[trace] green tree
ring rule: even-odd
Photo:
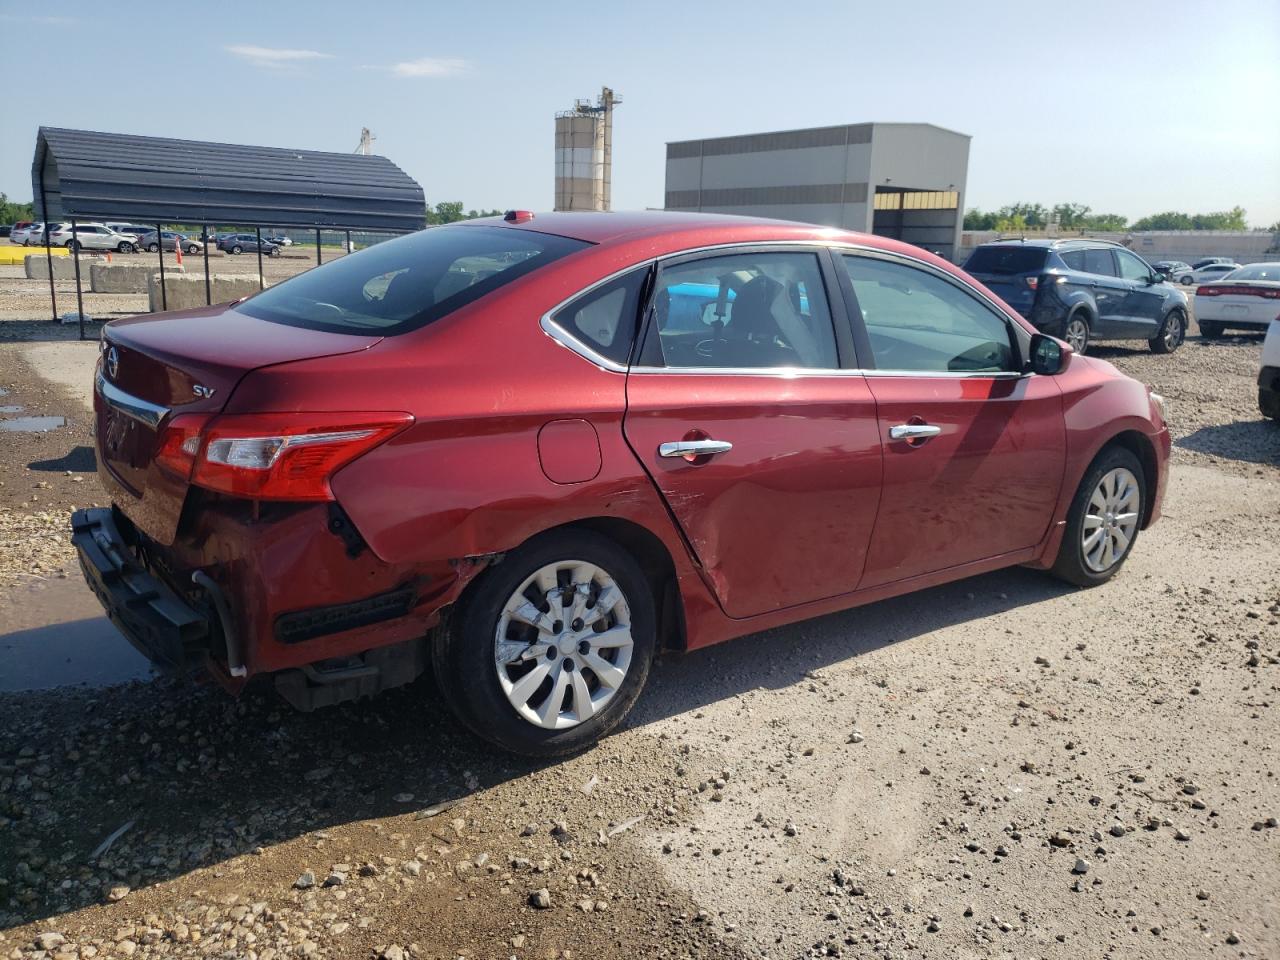
[[[5,193],[0,192],[0,223],[11,224],[21,220],[34,220],[33,202],[20,203],[9,199]]]
[[[1059,226],[1064,229],[1082,229],[1089,218],[1090,209],[1087,205],[1075,203],[1059,203],[1052,208],[1052,213],[1057,219]]]
[[[1027,230],[1028,224],[1026,218],[1022,213],[1008,215],[1002,216],[997,219],[995,229],[1001,232],[1021,232]]]
[[[1116,214],[1090,214],[1083,219],[1080,228],[1089,230],[1118,232],[1128,230],[1128,219],[1122,215]]]
[[[963,230],[992,230],[996,228],[997,216],[994,212],[986,212],[976,208],[972,208],[966,211],[963,222]]]
[[[465,212],[462,201],[438,202],[433,206],[428,203],[426,207],[426,225],[439,225],[481,217],[500,215],[502,211],[496,210],[484,210],[478,211],[474,209]]]
[[[1136,231],[1169,230],[1189,230],[1193,229],[1191,216],[1185,213],[1176,211],[1167,211],[1142,218],[1132,224],[1132,229]]]

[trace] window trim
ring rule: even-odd
[[[950,283],[979,300],[1007,322],[1025,367],[1031,334],[998,303],[970,283],[922,259],[910,255],[850,241],[777,240],[728,242],[681,250],[642,260],[616,271],[585,286],[552,306],[540,317],[539,326],[550,339],[607,372],[624,374],[669,375],[754,376],[794,378],[855,376],[936,378],[943,379],[1017,379],[1037,375],[1030,370],[990,372],[950,371],[904,371],[880,370],[861,361],[865,355],[874,363],[864,325],[855,318],[849,295],[853,287],[846,270],[833,262],[836,255],[847,252],[877,257],[921,269]],[[677,368],[621,365],[603,356],[554,322],[553,315],[580,297],[634,270],[700,255],[765,248],[814,250],[824,265],[824,281],[833,314],[838,351],[845,349],[839,313],[843,314],[852,336],[853,365],[839,368],[776,367],[768,368]],[[648,295],[641,308],[646,312],[637,329],[637,343],[645,334],[648,321]],[[829,284],[833,276],[837,284],[834,290]]]
[[[627,372],[631,363],[622,364],[605,355],[594,346],[585,341],[569,327],[558,322],[555,318],[576,303],[591,296],[595,292],[633,274],[645,274],[640,283],[636,318],[632,328],[631,342],[627,350],[628,362],[635,354],[636,348],[641,338],[643,322],[639,315],[646,308],[653,284],[655,261],[648,261],[625,268],[593,283],[545,314],[541,319],[542,329],[553,339],[601,367],[612,372]]]

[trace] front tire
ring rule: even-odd
[[[187,253],[190,255],[194,255],[199,252],[200,248],[194,245],[189,245],[187,248]]]
[[[1185,286],[1191,286],[1194,282],[1194,278],[1190,275],[1185,275],[1180,278],[1180,283]]]
[[[1151,352],[1159,354],[1171,354],[1184,342],[1186,329],[1186,320],[1180,309],[1170,311],[1156,336],[1149,341]]]
[[[531,757],[554,757],[579,752],[606,735],[626,717],[644,687],[657,644],[654,599],[648,581],[636,560],[612,541],[593,532],[573,530],[542,535],[511,552],[474,582],[434,641],[433,658],[440,691],[462,723],[476,735],[509,752]]]
[[[1218,339],[1222,337],[1224,332],[1224,327],[1222,323],[1213,321],[1198,321],[1198,325],[1202,336],[1208,339]]]
[[[280,256],[280,247],[272,247],[268,252],[269,257],[275,258]]]
[[[239,245],[235,245],[231,247],[230,252],[235,255],[240,255],[243,251],[243,247]]]
[[[1125,447],[1114,446],[1103,450],[1087,470],[1072,501],[1062,542],[1052,571],[1055,576],[1077,586],[1090,587],[1104,583],[1118,572],[1136,541],[1146,507],[1145,473],[1139,459]]]

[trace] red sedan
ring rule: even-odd
[[[113,507],[76,513],[73,536],[87,579],[120,629],[154,661],[175,672],[207,668],[233,691],[260,674],[305,710],[411,682],[431,659],[443,694],[468,727],[506,750],[556,756],[588,745],[623,720],[644,686],[652,658],[1003,567],[1029,564],[1085,587],[1109,580],[1160,510],[1170,444],[1161,398],[1101,360],[1072,355],[955,267],[917,248],[882,238],[777,221],[685,214],[518,214],[427,230],[334,261],[234,304],[112,322],[104,330],[96,386],[97,455]]]

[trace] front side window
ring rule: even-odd
[[[1085,249],[1084,254],[1085,272],[1092,274],[1106,276],[1117,276],[1111,250],[1107,249]]]
[[[972,373],[1013,371],[1018,369],[1008,320],[955,284],[925,270],[897,262],[857,255],[842,255],[841,260],[848,271],[871,346],[877,370]]]
[[[625,365],[628,361],[635,335],[640,296],[648,270],[642,267],[591,291],[556,312],[552,318],[557,325],[587,347],[616,363]]]
[[[672,367],[787,368],[835,369],[839,367],[833,324],[816,253],[749,252],[691,260],[662,268],[653,298],[653,321],[645,351],[645,361]]]
[[[1126,251],[1118,250],[1115,252],[1119,263],[1120,275],[1123,279],[1136,281],[1147,280],[1151,274],[1151,270],[1148,265],[1136,256]]]
[[[348,333],[398,334],[426,325],[553,261],[589,246],[585,241],[504,227],[455,226],[431,228],[366,248],[272,286],[236,307],[238,311],[261,319],[311,329]]]

